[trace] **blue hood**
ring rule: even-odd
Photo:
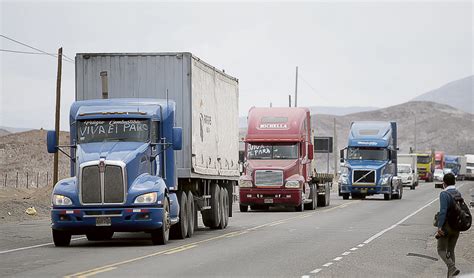
[[[101,158],[108,160],[121,161],[127,164],[142,154],[147,150],[149,144],[141,142],[100,142],[96,143],[92,143],[82,144],[78,145],[76,154],[77,158],[77,162],[79,165],[85,162],[97,160]]]
[[[389,161],[371,160],[348,160],[347,165],[348,166],[352,169],[362,169],[377,170],[382,168],[385,167],[388,162]]]

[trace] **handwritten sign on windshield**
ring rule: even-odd
[[[121,119],[117,120],[92,120],[79,122],[78,131],[78,136],[80,141],[102,141],[105,139],[121,138],[122,139],[130,139],[134,138],[140,141],[147,138],[148,136],[149,125],[147,120],[125,119]]]
[[[260,145],[249,145],[248,148],[248,156],[249,158],[254,157],[260,157],[271,156],[272,148],[272,146]]]

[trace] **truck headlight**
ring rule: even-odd
[[[63,206],[72,205],[72,200],[68,197],[62,195],[56,194],[54,194],[52,198],[52,204],[54,205]]]
[[[137,197],[135,199],[134,203],[137,204],[149,204],[156,203],[158,195],[157,192],[150,192],[152,193],[148,193],[140,195]]]
[[[340,183],[345,185],[349,184],[349,180],[347,175],[341,175],[340,178]]]
[[[406,179],[411,180],[412,180],[412,177],[410,176]]]
[[[381,185],[387,185],[389,180],[389,178],[387,175],[385,178],[384,176],[381,180]]]
[[[290,188],[299,188],[300,186],[300,182],[297,180],[288,180],[290,181],[286,181],[285,186],[285,187]]]
[[[245,188],[252,187],[253,185],[251,180],[247,180],[241,179],[239,181],[239,187]]]

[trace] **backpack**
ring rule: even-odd
[[[447,191],[453,200],[453,205],[448,209],[447,220],[448,223],[451,228],[458,231],[466,231],[470,229],[472,222],[472,216],[470,212],[469,208],[464,201],[460,193],[456,191],[454,192]]]

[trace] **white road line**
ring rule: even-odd
[[[366,244],[359,244],[358,247],[362,247]]]
[[[350,249],[351,251],[355,251],[359,248],[355,247]]]
[[[334,263],[330,262],[328,263],[327,263],[322,266],[327,267],[328,267]]]
[[[379,232],[371,237],[365,241],[364,240],[364,244],[367,244],[381,236],[385,233],[393,229],[399,225],[415,215],[419,212],[432,204],[439,199],[437,198],[436,198],[412,213],[402,219],[393,225]]]
[[[310,272],[310,273],[314,274],[318,273],[323,269],[319,268],[317,269],[316,269]]]
[[[305,275],[301,276],[301,278],[310,278],[310,276],[308,275]]]
[[[346,256],[350,254],[352,252],[349,251],[347,252],[342,253],[342,256]]]
[[[339,261],[343,258],[341,257],[337,257],[332,260],[336,261]]]
[[[52,241],[51,243],[47,243],[30,246],[29,246],[18,248],[8,250],[0,251],[0,254],[4,254],[13,252],[25,250],[41,247],[52,245],[53,245]],[[75,238],[71,239],[71,241],[82,240],[82,239],[86,239],[86,237],[78,237],[80,238]]]

